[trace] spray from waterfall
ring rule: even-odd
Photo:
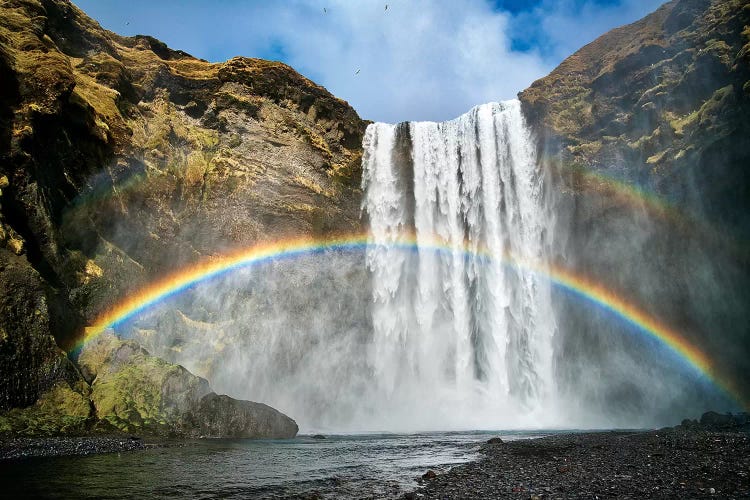
[[[440,408],[456,404],[471,408],[485,426],[510,425],[523,421],[529,424],[549,409],[555,391],[552,370],[552,340],[555,330],[549,283],[534,275],[517,272],[493,261],[465,257],[464,251],[484,248],[494,255],[512,254],[532,261],[546,261],[554,221],[548,208],[543,175],[538,166],[532,136],[523,118],[518,100],[481,105],[452,121],[369,125],[364,141],[364,208],[369,219],[371,247],[367,255],[367,265],[372,275],[373,301],[372,316],[374,332],[372,361],[379,390],[386,398],[404,405],[421,397]],[[414,232],[419,250],[404,254],[391,244]],[[446,255],[426,250],[434,239],[456,251]],[[420,242],[424,242],[425,251],[419,251]]]
[[[736,383],[684,332],[644,307],[644,301],[610,290],[602,279],[565,266],[566,214],[561,196],[536,160],[536,146],[517,101],[481,105],[453,121],[369,125],[363,142],[363,213],[367,222],[368,234],[268,242],[193,264],[123,299],[99,317],[85,336],[90,339],[110,327],[136,340],[153,354],[182,365],[210,381],[217,392],[268,404],[294,417],[304,432],[334,432],[637,426],[670,423],[674,407],[680,415],[697,413],[705,407],[735,407],[711,387],[712,376],[730,395],[741,396]]]

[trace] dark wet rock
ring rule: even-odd
[[[429,470],[422,475],[422,479],[427,480],[433,479],[437,477],[437,473],[436,472],[432,470]]]
[[[692,428],[698,427],[699,425],[698,421],[689,419],[685,419],[681,422],[680,426],[687,429]]]
[[[327,439],[326,436],[325,436],[321,434],[316,434],[312,436],[311,435],[312,439],[322,440]]]
[[[499,444],[503,444],[503,440],[501,438],[497,437],[493,437],[487,441],[487,444],[494,445]]]
[[[294,437],[298,431],[298,427],[295,421],[278,411],[264,404],[233,399],[228,396],[211,393],[201,398],[193,414],[201,436],[208,437],[257,438],[272,438],[281,439]]]
[[[0,413],[14,407],[26,407],[34,403],[41,396],[59,383],[75,384],[82,379],[73,364],[56,344],[52,334],[49,303],[44,281],[23,256],[16,255],[0,246]]]
[[[734,414],[730,413],[724,414],[720,414],[716,412],[710,411],[703,414],[700,419],[700,426],[703,428],[713,430],[731,430],[735,429],[739,430],[746,429],[750,430],[750,415],[747,413],[740,413]]]
[[[630,432],[618,431],[556,435],[530,440],[510,441],[501,446],[482,446],[483,457],[478,461],[456,467],[425,482],[423,487],[413,492],[429,499],[504,498],[701,498],[714,494],[723,498],[745,497],[750,490],[750,434],[739,432],[691,431],[678,427],[645,432]]]

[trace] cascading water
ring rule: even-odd
[[[151,352],[181,364],[210,380],[215,391],[269,404],[295,418],[303,432],[401,431],[528,428],[561,425],[552,373],[555,326],[548,280],[513,266],[513,259],[544,264],[553,226],[543,178],[535,158],[535,145],[516,101],[480,106],[455,120],[443,123],[371,124],[364,139],[363,207],[371,232],[367,252],[331,252],[260,266],[193,291],[171,306],[187,313],[159,313],[143,318],[131,334]]]
[[[577,256],[568,250],[571,227],[568,200],[551,196],[555,191],[535,158],[536,146],[517,101],[482,105],[454,120],[442,123],[371,124],[363,141],[363,210],[370,233],[366,252],[359,246],[269,262],[192,289],[169,303],[134,322],[128,333],[152,353],[182,365],[211,381],[215,391],[268,404],[295,418],[303,432],[400,431],[631,426],[670,423],[674,414],[685,415],[728,404],[663,351],[643,342],[637,330],[564,290],[553,290],[544,269],[551,260],[553,236],[556,261]],[[643,216],[602,234],[639,241],[657,234],[641,227]],[[633,258],[605,245],[599,251]],[[641,286],[661,280],[658,272]],[[631,218],[626,211],[611,220]],[[586,230],[586,238],[603,239]]]
[[[369,125],[364,141],[364,208],[369,218],[371,247],[366,258],[372,277],[374,335],[371,360],[378,391],[395,407],[421,406],[418,425],[489,427],[541,424],[555,396],[552,372],[552,342],[555,326],[548,281],[511,265],[513,260],[546,262],[553,221],[545,198],[544,179],[535,159],[535,147],[517,101],[481,105],[453,121]],[[415,239],[416,251],[405,251],[399,241]]]

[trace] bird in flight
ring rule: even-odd
[[[383,10],[387,11],[388,9],[388,4],[385,4],[385,9]]]
[[[355,75],[358,75],[360,73],[361,69],[357,69],[355,73]]]
[[[325,8],[323,8],[324,13],[327,13],[327,9]]]

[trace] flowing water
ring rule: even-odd
[[[517,101],[482,105],[452,121],[369,125],[363,142],[363,213],[370,230],[368,249],[351,252],[329,252],[268,264],[191,291],[172,305],[185,313],[176,316],[157,311],[155,317],[143,319],[131,334],[149,350],[209,379],[215,391],[268,404],[292,416],[306,432],[425,431],[512,428],[546,428],[563,426],[555,406],[552,341],[556,330],[549,282],[512,266],[513,259],[545,264],[552,236],[552,221],[543,178],[535,158],[535,145]]]
[[[211,440],[189,443],[185,446],[124,453],[77,457],[38,458],[3,462],[0,466],[0,483],[7,498],[287,498],[395,498],[418,486],[416,479],[428,469],[440,470],[477,458],[479,444],[494,435],[474,432],[401,435],[372,435],[329,436],[324,441],[303,436],[290,440]],[[529,438],[539,434],[499,433],[506,440]]]
[[[372,274],[374,345],[372,361],[378,390],[398,407],[407,407],[429,387],[429,399],[410,418],[422,418],[421,425],[489,427],[536,423],[549,411],[554,391],[552,372],[552,339],[555,327],[548,282],[512,267],[512,260],[546,263],[553,219],[547,208],[543,178],[535,158],[535,144],[523,119],[518,101],[480,105],[454,121],[370,125],[364,140],[364,207],[369,219],[372,248],[368,251],[367,264]],[[413,239],[417,242],[414,252],[403,252],[397,242]]]

